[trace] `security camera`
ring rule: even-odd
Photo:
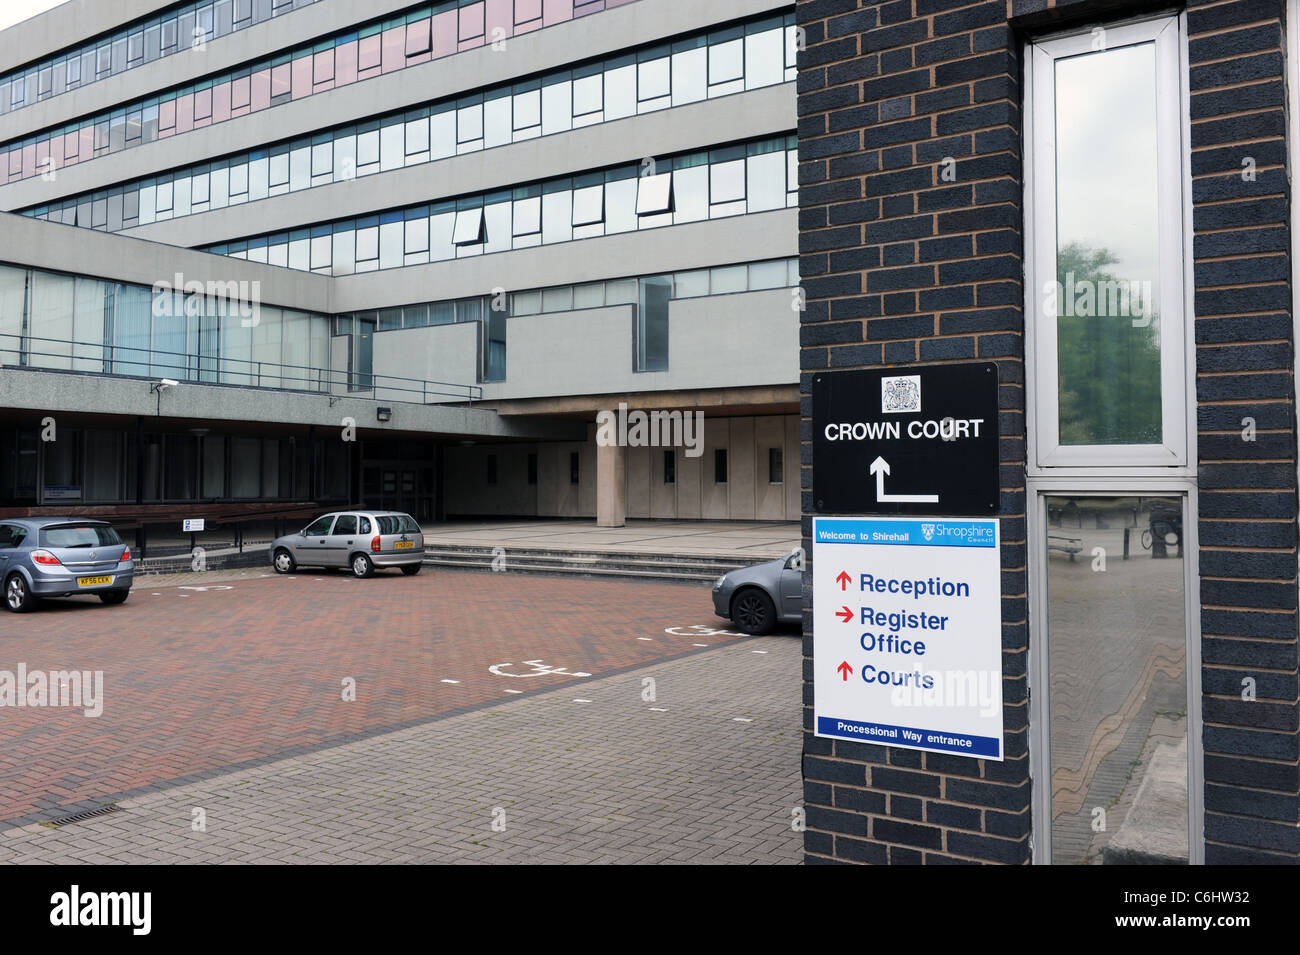
[[[174,387],[179,385],[179,382],[177,380],[166,378],[160,379],[160,387]]]
[[[157,382],[151,383],[150,389],[150,393],[157,393],[160,401],[161,392],[168,388],[174,387],[179,385],[179,381],[168,378],[162,378]]]

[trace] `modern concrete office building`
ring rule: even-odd
[[[797,224],[794,6],[787,0],[721,0],[700,5],[658,0],[213,0],[196,3],[74,0],[0,33],[0,222],[0,508],[113,507],[166,514],[210,504],[241,509],[354,502],[407,509],[422,519],[485,515],[692,518],[793,520],[799,513]],[[597,414],[658,411],[674,433],[598,442]]]

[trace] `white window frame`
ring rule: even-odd
[[[1182,499],[1183,525],[1189,864],[1204,864],[1204,763],[1202,711],[1198,500],[1195,417],[1190,396],[1195,394],[1194,336],[1190,335],[1193,292],[1189,106],[1186,12],[1105,25],[1108,49],[1150,39],[1157,43],[1157,77],[1175,76],[1175,90],[1157,90],[1158,145],[1177,140],[1176,156],[1160,155],[1160,227],[1161,259],[1161,315],[1181,315],[1182,322],[1161,321],[1162,405],[1165,445],[1093,447],[1061,449],[1057,429],[1057,388],[1054,322],[1048,352],[1036,320],[1044,275],[1055,281],[1055,206],[1052,62],[1061,56],[1092,50],[1092,27],[1039,39],[1024,47],[1024,107],[1025,176],[1027,467],[1026,514],[1029,591],[1028,748],[1033,787],[1031,845],[1034,864],[1051,864],[1052,814],[1050,730],[1050,641],[1047,628],[1048,497],[1170,496]],[[1034,163],[1044,142],[1053,161]],[[1169,414],[1174,408],[1181,417],[1170,429]],[[1049,95],[1043,96],[1043,70],[1047,71]],[[1150,466],[1156,456],[1170,461],[1166,466]],[[1043,417],[1050,417],[1050,429],[1043,429]]]
[[[672,193],[672,172],[666,172],[651,176],[643,176],[639,178],[636,208],[637,217],[673,212]]]
[[[1107,49],[1149,42],[1155,43],[1158,169],[1157,173],[1160,262],[1160,327],[1162,440],[1161,444],[1064,446],[1059,440],[1057,340],[1056,323],[1042,316],[1044,283],[1056,282],[1055,60],[1092,52],[1096,41],[1092,29],[1042,40],[1026,48],[1031,59],[1025,72],[1025,247],[1028,252],[1025,283],[1027,424],[1030,440],[1029,474],[1061,473],[1061,469],[1075,469],[1083,475],[1101,468],[1123,468],[1126,475],[1168,473],[1170,468],[1189,469],[1194,423],[1188,409],[1189,377],[1195,365],[1191,355],[1191,270],[1186,228],[1190,223],[1190,188],[1185,185],[1188,141],[1183,44],[1179,20],[1166,15],[1160,18],[1106,26],[1104,37]]]

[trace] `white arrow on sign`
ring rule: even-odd
[[[940,500],[938,494],[886,494],[884,488],[885,475],[890,474],[890,467],[887,461],[879,456],[870,464],[870,472],[876,476],[876,493],[877,501],[881,503],[889,502],[904,503],[936,503]]]

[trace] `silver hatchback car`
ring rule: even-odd
[[[95,594],[106,605],[121,604],[126,600],[133,582],[134,564],[129,550],[111,524],[102,521],[64,517],[0,519],[0,575],[6,608],[13,612],[25,612],[34,608],[40,598],[68,596],[75,594]]]
[[[298,566],[347,567],[358,578],[370,577],[376,568],[399,567],[404,575],[418,575],[425,557],[423,535],[418,523],[408,514],[394,511],[350,510],[329,513],[318,518],[299,532],[278,538],[272,544],[270,550],[273,567],[279,573],[292,573]]]

